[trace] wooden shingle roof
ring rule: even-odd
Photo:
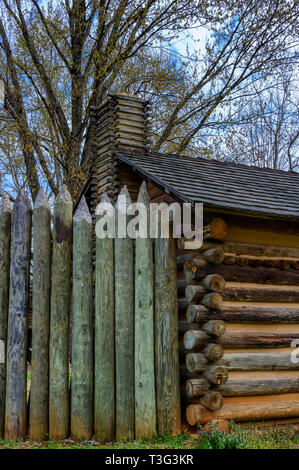
[[[288,172],[279,170],[266,169],[227,162],[180,156],[150,152],[143,154],[120,150],[116,153],[116,157],[149,181],[162,189],[181,202],[202,202],[207,207],[216,208],[240,212],[245,212],[257,215],[279,218],[299,219],[299,173]]]

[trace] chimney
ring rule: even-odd
[[[111,200],[115,201],[120,189],[120,185],[118,175],[118,163],[114,151],[131,152],[144,154],[147,150],[148,136],[148,121],[149,103],[141,100],[134,96],[126,94],[109,95],[108,100],[101,106],[91,110],[94,125],[93,138],[93,151],[94,157],[93,164],[91,189],[92,193],[92,212],[100,200],[102,195],[106,192]]]

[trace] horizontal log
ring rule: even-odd
[[[226,330],[226,326],[223,320],[211,320],[201,325],[202,330],[206,333],[210,335],[213,335],[219,337],[223,336]]]
[[[202,378],[198,378],[200,379],[193,379],[187,380],[186,385],[186,391],[188,398],[191,398],[201,396],[208,392],[208,391],[210,387],[210,383],[206,380]]]
[[[225,321],[231,323],[237,323],[241,322],[250,323],[291,323],[295,324],[299,323],[299,308],[293,308],[275,307],[275,303],[272,307],[251,307],[250,305],[242,306],[223,306],[216,310],[209,311],[208,309],[201,305],[189,305],[186,311],[186,317],[187,321],[197,323],[202,323],[212,319]]]
[[[187,331],[192,330],[199,330],[200,328],[200,324],[196,323],[191,323],[184,321],[179,321],[178,324],[179,334],[185,334]]]
[[[201,351],[204,356],[210,361],[215,362],[223,357],[224,353],[224,349],[223,349],[222,345],[214,343],[210,343]]]
[[[219,385],[226,383],[228,379],[229,375],[228,371],[225,367],[221,366],[213,365],[206,368],[207,369],[203,372],[202,376],[212,384]]]
[[[205,401],[206,405],[203,403],[203,399],[205,395],[200,396],[192,397],[189,398],[186,391],[182,386],[181,395],[181,400],[185,405],[194,404],[200,404],[206,408],[212,411],[216,411],[219,409],[221,409],[224,403],[224,400],[222,396],[219,392],[211,391],[207,392],[208,394],[211,393],[213,394],[210,400],[209,399],[210,402],[209,407],[207,401]],[[212,398],[214,398],[214,400],[211,399]]]
[[[192,330],[198,330],[200,329],[210,336],[214,336],[218,337],[222,336],[225,332],[226,331],[226,327],[225,323],[221,320],[211,320],[208,322],[203,324],[197,323],[190,323],[186,321],[179,321],[179,333],[184,335],[187,331]]]
[[[294,339],[299,339],[299,333],[291,333],[275,332],[271,333],[262,331],[260,332],[227,332],[218,340],[220,344],[227,348],[256,348],[263,347],[267,348],[280,347],[290,347],[291,343]]]
[[[193,281],[189,281],[188,280],[189,284],[185,289],[185,297],[189,302],[194,301],[199,301],[203,298],[207,291],[203,286],[197,285],[190,285],[191,282],[195,282]],[[180,293],[180,288],[179,290],[179,295]]]
[[[218,293],[211,293],[204,295],[204,297],[200,300],[200,304],[205,306],[208,308],[213,309],[217,309],[221,307],[223,303],[223,297]]]
[[[233,396],[245,396],[268,395],[291,393],[299,393],[299,382],[298,377],[281,377],[276,379],[258,378],[254,380],[228,380],[226,383],[216,387],[215,390],[219,391],[222,395],[226,397]]]
[[[186,289],[190,286],[195,286],[195,288],[198,287],[197,282],[197,281],[192,280],[190,281],[185,279],[181,279],[177,281],[178,291],[178,295],[181,297],[186,297],[188,301],[188,299],[185,294],[186,293]],[[202,292],[202,297],[206,292],[206,290],[201,286],[199,286]]]
[[[225,252],[234,253],[237,255],[250,255],[258,257],[266,257],[289,258],[297,258],[299,261],[299,248],[285,247],[280,247],[269,245],[256,244],[252,244],[233,242],[224,242],[224,248]]]
[[[191,254],[194,256],[192,257],[197,257],[198,255],[204,251],[215,248],[224,246],[222,242],[215,241],[211,240],[207,241],[204,241],[201,246],[195,249],[193,248],[186,248],[186,243],[190,243],[191,239],[181,238],[177,240],[178,254],[178,256],[184,255]]]
[[[185,333],[183,342],[184,344],[185,349],[190,350],[195,348],[202,347],[206,346],[209,340],[209,336],[207,334],[200,330],[190,330]]]
[[[236,260],[236,256],[233,254],[224,253],[224,258],[223,263],[226,265],[231,265],[235,264]]]
[[[184,262],[183,269],[185,278],[191,280],[196,278],[197,279],[204,276],[205,274],[203,270],[208,269],[209,263],[205,259],[196,257],[194,259],[190,258]]]
[[[228,265],[224,264],[216,265],[212,265],[208,264],[202,268],[198,268],[195,266],[191,266],[191,261],[189,270],[186,263],[184,266],[184,271],[186,279],[197,279],[201,280],[203,276],[211,274],[217,274],[223,277],[224,281],[256,283],[261,284],[286,285],[299,285],[299,273],[295,269],[283,270],[275,268],[240,266],[236,264]]]
[[[217,244],[213,241],[207,241],[209,242],[204,241],[201,245],[201,241],[194,238],[190,239],[184,237],[177,239],[177,246],[178,250],[186,251],[196,253],[201,252],[207,249],[212,248],[218,245],[218,242]]]
[[[222,397],[221,393],[214,391],[209,391],[199,399],[200,404],[209,410],[214,411],[216,411],[222,408],[224,403],[223,397]]]
[[[194,254],[192,253],[189,253],[185,254],[177,256],[176,260],[177,266],[177,270],[184,269],[184,267],[185,263],[190,262],[190,261],[194,256]]]
[[[208,361],[204,354],[198,353],[190,353],[186,355],[186,366],[188,371],[192,373],[202,372],[206,369],[208,365]]]
[[[292,402],[280,402],[262,403],[246,404],[224,405],[219,411],[211,412],[201,405],[189,405],[186,410],[186,417],[189,425],[194,426],[198,424],[205,424],[209,421],[215,419],[233,420],[237,422],[250,421],[257,421],[269,419],[274,419],[295,417],[299,417],[299,401]]]
[[[274,287],[272,288],[268,286],[264,287],[253,284],[242,285],[227,285],[222,294],[225,301],[244,301],[267,302],[274,302],[299,303],[299,289],[296,290],[293,286],[288,286],[288,288],[280,289]]]
[[[224,258],[224,253],[222,248],[220,247],[216,247],[218,248],[213,248],[202,252],[201,254],[201,258],[209,262],[209,263],[218,264],[222,263]]]
[[[267,353],[253,353],[251,352],[241,353],[226,353],[221,360],[221,365],[225,366],[229,370],[240,371],[244,371],[261,370],[259,371],[268,370],[299,370],[299,362],[295,363],[291,361],[291,354]],[[299,381],[297,378],[298,385],[299,387]]]
[[[200,283],[207,291],[211,291],[220,293],[224,291],[225,285],[225,281],[222,276],[221,276],[217,274],[211,274],[205,277],[204,277]]]
[[[202,323],[209,320],[214,318],[213,315],[214,312],[210,313],[209,309],[206,307],[202,305],[197,305],[193,304],[195,305],[189,305],[186,312],[186,318],[188,322]]]

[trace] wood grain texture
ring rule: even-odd
[[[154,293],[153,248],[151,238],[138,238],[135,243],[136,256],[135,257],[135,436],[137,440],[144,437],[150,438],[156,434],[156,406],[155,383],[154,346]],[[141,187],[138,198],[138,202],[145,205],[149,214],[149,198],[144,181]],[[147,227],[143,227],[145,233],[150,228],[147,221]]]
[[[261,420],[294,417],[299,417],[299,401],[295,401],[293,402],[284,402],[262,403],[244,404],[224,405],[219,411],[213,412],[209,411],[201,405],[188,405],[186,412],[187,422],[192,426],[199,424],[204,424],[213,419],[233,420],[237,422],[248,421],[256,421]]]
[[[68,437],[69,429],[69,325],[70,299],[71,259],[72,227],[72,199],[65,185],[55,200],[54,215],[53,250],[52,263],[51,315],[50,322],[50,376],[49,399],[49,431],[50,439],[56,440],[60,440]]]
[[[29,274],[31,243],[31,204],[28,196],[23,189],[18,194],[13,208],[11,254],[10,285],[7,343],[7,372],[6,395],[5,426],[5,439],[14,440],[23,440],[27,432],[27,401],[26,397],[27,387],[27,352],[28,318]]]
[[[49,344],[50,322],[50,303],[51,281],[51,217],[49,203],[43,190],[41,187],[36,199],[33,210],[33,281],[32,304],[32,348],[31,371],[30,406],[30,438],[37,440],[45,440],[48,433],[49,407]]]
[[[294,303],[299,302],[299,286],[283,286],[261,285],[253,283],[247,283],[245,284],[228,282],[222,294],[225,301],[239,301],[272,302],[281,302]]]
[[[184,270],[186,279],[202,279],[204,275],[217,274],[223,277],[225,281],[257,283],[262,284],[285,285],[299,285],[299,272],[295,269],[291,269],[283,270],[278,268],[274,268],[261,266],[254,267],[250,266],[241,266],[237,264],[233,264],[229,265],[225,264],[214,265],[208,264],[202,268],[200,267],[192,266],[190,262],[186,261],[184,265]]]
[[[245,379],[241,380],[229,379],[225,384],[221,385],[216,388],[224,397],[234,396],[248,396],[269,395],[289,393],[299,393],[299,381],[298,377],[280,377],[271,379],[266,376],[257,378],[254,380],[247,380]]]
[[[238,371],[279,370],[299,370],[299,363],[295,363],[291,361],[291,354],[267,353],[257,353],[248,352],[244,353],[225,353],[220,363],[230,370]]]
[[[123,238],[118,238],[118,229],[119,219],[123,218],[126,223],[129,222],[130,217],[125,215],[125,209],[132,203],[126,187],[121,190],[115,207],[117,210],[115,248],[115,350],[116,384],[116,440],[130,440],[134,439],[135,431],[135,385],[134,380],[135,376],[134,369],[134,273],[133,240],[127,236]]]
[[[170,233],[170,238],[159,238],[155,239],[155,362],[156,382],[157,424],[158,431],[163,434],[172,432],[176,434],[181,431],[180,400],[179,380],[178,327],[177,281],[176,280],[176,257],[175,242]]]
[[[187,310],[186,315],[188,321],[202,323],[212,319],[225,321],[229,323],[272,323],[295,324],[299,323],[299,308],[290,305],[289,308],[277,307],[274,303],[272,307],[252,307],[249,302],[247,305],[239,306],[227,306],[225,305],[216,310],[207,311],[200,305],[190,305]]]
[[[75,439],[88,440],[92,436],[93,430],[93,321],[92,316],[93,312],[92,265],[92,220],[84,196],[83,196],[75,213],[73,220],[73,292],[72,315],[72,365],[71,388],[71,436]]]
[[[9,302],[9,283],[10,261],[11,228],[11,215],[12,209],[9,198],[5,195],[3,195],[0,204],[0,356],[1,354],[0,363],[0,439],[4,437],[5,411],[6,376],[6,358],[7,336],[7,326]]]
[[[97,235],[96,242],[96,273],[95,296],[95,383],[94,424],[96,439],[101,442],[114,440],[115,434],[115,323],[114,300],[114,242],[113,238],[99,238]],[[110,199],[104,193],[100,204],[109,203]],[[97,221],[101,220],[104,215],[97,215]]]
[[[299,333],[270,332],[266,331],[254,332],[245,332],[226,332],[220,339],[219,337],[219,341],[224,347],[231,348],[251,348],[263,347],[267,348],[280,347],[289,347],[291,343],[294,339],[299,339]]]

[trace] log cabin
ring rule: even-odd
[[[93,160],[89,178],[81,193],[85,195],[94,220],[96,207],[105,192],[114,201],[124,184],[135,202],[142,181],[146,180],[151,202],[203,203],[205,234],[203,246],[196,251],[188,249],[184,239],[180,239],[177,244],[178,318],[182,415],[190,427],[215,420],[254,421],[299,420],[299,362],[290,359],[299,341],[299,174],[220,161],[160,153],[150,149],[150,104],[130,95],[110,95],[105,104],[90,111],[93,124]]]

